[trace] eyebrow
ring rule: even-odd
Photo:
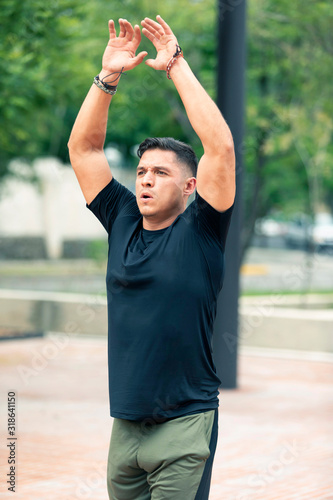
[[[172,170],[168,167],[164,166],[153,166],[152,168],[156,170],[157,169],[163,169],[170,172]],[[142,165],[137,167],[137,171],[147,168],[146,166]]]

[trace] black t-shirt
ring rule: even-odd
[[[223,213],[218,212],[196,193],[195,199],[187,208],[169,227],[155,231],[143,230],[142,219],[134,194],[113,178],[88,207],[102,223],[109,235],[109,248],[107,274],[109,387],[111,416],[124,419],[135,420],[173,418],[218,408],[218,388],[220,384],[213,361],[211,342],[218,293],[222,287],[224,272],[224,248],[233,206]]]

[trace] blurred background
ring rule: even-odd
[[[1,79],[0,216],[1,260],[26,259],[92,258],[98,249],[97,241],[102,239],[95,223],[88,227],[89,215],[76,214],[79,195],[69,164],[67,141],[78,110],[95,74],[100,70],[102,54],[108,38],[107,17],[118,18],[125,13],[132,23],[139,22],[146,15],[154,17],[157,9],[168,20],[179,37],[191,67],[211,96],[216,99],[216,69],[217,4],[209,0],[152,4],[146,1],[109,2],[98,0],[85,3],[68,0],[53,2],[29,0],[22,5],[12,0],[3,0],[1,11]],[[333,253],[332,96],[331,78],[332,72],[332,5],[327,1],[295,2],[254,0],[248,2],[247,15],[246,134],[242,148],[244,171],[244,210],[242,237],[242,262],[246,261],[251,247],[290,249],[329,255]],[[148,136],[173,136],[192,144],[198,155],[202,154],[201,146],[188,121],[175,90],[165,76],[142,65],[122,79],[121,90],[113,104],[106,142],[106,150],[111,166],[122,170],[119,174],[133,188],[133,170],[137,163],[135,146]],[[152,57],[154,50],[144,38],[141,45]],[[56,229],[52,218],[59,219]]]
[[[158,13],[172,26],[191,68],[214,100],[217,95],[217,1],[208,0],[174,0],[149,2],[145,0],[91,0],[87,2],[76,0],[2,0],[0,12],[1,37],[0,52],[0,297],[0,365],[3,372],[2,393],[16,388],[22,395],[22,430],[25,434],[27,462],[40,422],[53,422],[41,439],[55,455],[54,467],[67,478],[59,463],[66,447],[61,438],[65,422],[60,410],[48,405],[58,401],[66,409],[72,431],[79,425],[74,415],[86,415],[83,430],[91,423],[90,453],[95,453],[96,482],[93,477],[71,490],[65,478],[64,498],[107,498],[103,487],[105,438],[108,417],[106,377],[106,311],[105,276],[107,252],[106,233],[85,206],[85,202],[69,162],[67,142],[78,111],[95,75],[100,72],[102,55],[108,39],[108,19],[127,18],[133,25]],[[226,424],[234,421],[241,392],[268,377],[272,385],[259,388],[272,404],[286,389],[273,381],[286,369],[290,392],[287,407],[300,393],[290,387],[296,373],[304,374],[297,383],[305,383],[300,392],[323,395],[317,406],[321,420],[316,420],[305,402],[304,415],[315,428],[333,432],[327,421],[328,401],[332,399],[333,303],[333,101],[332,97],[333,51],[333,6],[329,0],[248,0],[247,5],[247,36],[245,137],[241,149],[243,168],[243,212],[241,236],[240,313],[239,338],[240,351],[239,390],[225,394]],[[134,191],[137,145],[148,136],[172,136],[191,144],[200,158],[203,150],[190,125],[176,91],[164,74],[141,65],[122,78],[119,90],[112,103],[105,152],[115,177]],[[263,449],[255,459],[257,489],[245,478],[246,497],[236,496],[236,482],[229,478],[223,499],[270,498],[282,476],[268,471],[275,458]],[[44,483],[31,468],[26,474],[25,498],[53,498],[51,490],[45,497],[42,492],[52,476],[46,474]],[[291,468],[282,467],[282,475],[290,473],[292,467],[311,448],[303,434],[299,438],[300,448]],[[327,478],[330,449],[318,447],[323,477]],[[75,460],[82,460],[82,442],[72,434],[71,453],[77,452]],[[225,0],[226,16],[231,15],[242,0]],[[222,498],[219,476],[215,475],[212,498]],[[282,433],[276,436],[276,457],[286,444]],[[143,38],[141,48],[154,58],[154,48]],[[333,498],[332,484],[316,498]],[[81,467],[83,479],[89,469],[89,459]],[[234,339],[225,338],[230,350],[236,348]],[[309,490],[298,498],[314,498]],[[225,457],[221,451],[221,467],[227,467]],[[97,398],[87,399],[87,387]],[[235,434],[233,447],[242,446]],[[105,434],[96,438],[97,425]],[[236,411],[228,417],[228,403]],[[50,442],[51,428],[58,429]],[[237,464],[240,479],[245,471]],[[29,478],[36,478],[29,491]],[[292,498],[283,493],[275,498]],[[296,435],[292,431],[288,447]],[[320,484],[319,475],[311,483]],[[291,484],[298,484],[297,473]]]

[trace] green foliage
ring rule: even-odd
[[[0,100],[0,124],[2,132],[0,139],[0,178],[6,174],[9,160],[15,157],[23,157],[28,160],[41,155],[52,155],[68,162],[67,141],[76,115],[94,76],[100,71],[102,55],[108,38],[107,19],[125,17],[137,25],[146,16],[155,17],[158,12],[168,20],[177,34],[188,59],[197,73],[201,72],[210,92],[214,93],[214,76],[211,70],[214,60],[215,6],[212,0],[193,2],[182,0],[166,2],[159,0],[155,2],[126,0],[122,1],[92,0],[86,3],[75,0],[26,0],[3,0],[0,15],[2,42],[0,49],[0,82],[2,90]],[[149,135],[172,135],[192,142],[200,155],[201,147],[188,122],[175,91],[162,73],[157,73],[143,65],[122,78],[121,88],[112,107],[112,118],[106,141],[115,143],[121,148],[130,164],[133,159],[130,153],[132,147]],[[154,50],[144,36],[142,46],[152,54]],[[201,23],[205,15],[206,23]],[[176,103],[174,108],[169,102]]]
[[[280,0],[248,0],[248,40],[246,137],[243,147],[245,170],[244,194],[243,249],[249,245],[256,219],[277,211],[289,215],[296,212],[305,212],[311,215],[318,210],[327,209],[333,210],[333,186],[332,109],[333,105],[331,85],[331,76],[333,72],[333,40],[332,36],[333,8],[329,0],[294,1]]]
[[[263,187],[260,195],[260,207],[258,215],[262,216],[275,208],[291,211],[303,210],[309,212],[318,211],[323,201],[333,209],[332,172],[332,118],[333,104],[331,86],[333,42],[332,35],[333,11],[332,4],[327,1],[314,1],[304,2],[297,0],[291,3],[286,0],[258,0],[249,2],[248,31],[249,51],[247,77],[247,108],[246,168],[248,172],[246,186],[246,200],[250,202],[254,179],[260,176]]]
[[[0,82],[1,86],[0,109],[0,124],[2,132],[0,136],[0,177],[5,175],[8,162],[11,158],[21,156],[29,158],[43,154],[59,155],[59,145],[63,139],[63,129],[64,119],[71,97],[71,91],[75,81],[66,81],[69,67],[77,64],[72,49],[72,41],[77,39],[84,13],[79,1],[67,0],[48,1],[42,0],[27,0],[23,2],[12,0],[3,0],[1,4],[0,17],[2,40],[0,47]]]
[[[102,239],[104,240],[93,240],[89,242],[87,252],[87,256],[89,259],[93,259],[95,261],[99,264],[105,264],[105,256],[107,255],[108,249],[108,243],[106,239]]]
[[[174,87],[163,72],[157,72],[143,64],[122,77],[119,91],[112,104],[112,119],[110,119],[106,141],[118,144],[127,158],[127,163],[135,162],[130,153],[131,148],[149,136],[174,136],[182,140],[190,142],[200,155],[202,154],[201,146],[189,123]],[[96,41],[95,72],[99,71],[101,58],[107,39],[107,18],[115,19],[118,28],[117,20],[121,17],[128,19],[132,24],[139,24],[144,17],[155,18],[158,13],[171,25],[193,70],[199,75],[209,92],[213,95],[215,91],[215,78],[212,69],[215,63],[216,7],[214,1],[210,0],[203,2],[190,2],[183,0],[165,2],[160,0],[154,2],[129,0],[112,2],[112,8],[107,9],[105,0],[90,2],[91,37]],[[142,40],[142,50],[148,50],[147,58],[155,57],[155,49],[143,35]],[[89,81],[91,74],[84,77]],[[201,23],[204,16],[206,23]]]
[[[53,155],[68,162],[67,142],[75,117],[95,75],[100,71],[102,55],[108,38],[107,20],[123,17],[137,25],[146,16],[155,17],[159,12],[172,27],[192,68],[210,95],[215,99],[217,4],[215,0],[175,0],[150,2],[146,0],[91,0],[87,3],[76,0],[2,0],[0,14],[2,41],[0,48],[0,127],[0,178],[6,174],[9,160],[19,156],[29,159],[43,155]],[[248,39],[246,115],[246,136],[243,149],[245,173],[245,246],[252,232],[255,219],[276,209],[288,213],[303,210],[311,213],[324,202],[333,209],[333,165],[332,120],[333,104],[331,88],[333,41],[332,37],[333,9],[330,0],[294,0],[248,0]],[[203,150],[189,123],[175,89],[162,72],[156,72],[143,64],[122,77],[119,91],[113,100],[106,142],[116,143],[125,155],[127,165],[135,164],[136,160],[131,154],[133,146],[148,136],[170,135],[191,143],[200,156]],[[142,47],[153,58],[155,50],[143,36]]]

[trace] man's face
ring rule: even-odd
[[[185,193],[186,180],[190,177],[185,167],[177,161],[177,156],[173,151],[169,151],[157,149],[149,149],[143,154],[137,167],[136,190],[137,203],[140,211],[144,218],[155,223],[162,222],[177,216],[184,211],[187,197]]]

